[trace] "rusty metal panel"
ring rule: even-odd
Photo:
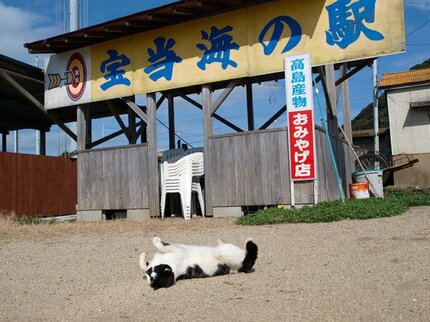
[[[77,194],[77,177],[76,160],[62,157],[55,157],[2,152],[0,155],[0,213],[7,214],[14,214],[19,217],[25,216],[34,217],[44,217],[55,215],[73,214],[76,212]]]

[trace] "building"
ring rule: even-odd
[[[423,69],[397,73],[385,74],[383,75],[379,84],[379,88],[384,90],[387,97],[389,116],[391,146],[394,164],[417,158],[419,162],[408,168],[394,173],[394,184],[400,186],[430,186],[430,68]]]
[[[160,216],[160,204],[157,135],[157,111],[166,99],[169,129],[169,149],[175,149],[175,98],[182,99],[201,111],[203,127],[205,210],[207,216],[241,215],[242,207],[261,207],[269,205],[301,205],[342,198],[351,180],[351,173],[354,169],[354,158],[348,146],[337,137],[337,93],[343,91],[343,109],[349,113],[347,80],[358,71],[372,63],[376,56],[405,51],[402,0],[378,1],[372,13],[366,13],[376,22],[369,37],[365,32],[359,38],[346,35],[338,42],[337,11],[331,7],[332,0],[302,4],[292,0],[225,1],[193,1],[183,0],[75,31],[23,45],[33,54],[52,53],[46,67],[47,82],[44,105],[46,110],[72,111],[76,112],[77,134],[71,133],[77,142],[78,184],[78,220],[96,220],[113,211],[127,214],[127,218],[137,219]],[[286,78],[293,71],[298,85],[288,112],[287,103],[261,124],[255,122],[253,85]],[[321,128],[315,128],[315,139],[310,140],[313,130],[311,110],[311,91],[300,89],[306,80],[311,85],[311,70],[304,71],[305,58],[293,59],[294,65],[286,66],[285,55],[290,57],[307,52],[312,52],[313,73],[320,74],[314,81],[321,82],[328,109],[328,136]],[[104,110],[116,118],[121,130],[97,140],[92,135],[93,103],[104,104]],[[239,86],[244,86],[243,99],[244,121],[241,127],[218,114],[228,96]],[[128,145],[108,149],[95,147],[117,135],[124,135],[128,137]],[[275,121],[287,112],[304,119],[290,127],[275,127]],[[218,135],[214,130],[215,119],[234,131]],[[296,152],[288,148],[290,128],[300,133],[294,136]],[[137,105],[136,95],[146,95],[146,105]],[[290,177],[290,160],[294,160],[294,181]],[[119,117],[126,114],[128,125]],[[364,19],[358,12],[356,19]],[[318,181],[312,180],[316,172]],[[337,80],[335,70],[340,70]],[[305,107],[306,113],[298,114]],[[279,15],[287,11],[289,16]]]

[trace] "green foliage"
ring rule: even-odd
[[[59,155],[61,157],[70,158],[74,155],[73,154],[72,152],[65,151],[63,152]]]
[[[361,110],[361,111],[351,122],[352,130],[360,130],[373,129],[373,103],[371,103]],[[384,94],[378,97],[379,127],[381,128],[385,128],[389,127],[388,108],[386,97]]]
[[[24,225],[31,225],[50,224],[56,224],[57,222],[57,221],[53,219],[45,220],[40,218],[30,217],[21,217],[23,218],[18,218],[14,220],[14,224],[19,225],[17,226]]]
[[[424,190],[407,192],[401,191],[395,191],[388,194],[385,199],[378,199],[374,198],[368,199],[351,199],[347,200],[343,203],[339,201],[322,202],[315,206],[310,206],[298,209],[299,208],[290,209],[270,208],[242,217],[237,220],[237,224],[244,225],[257,225],[287,223],[303,223],[330,222],[348,219],[353,219],[358,220],[374,218],[395,216],[403,213],[412,206],[430,205],[430,189]]]
[[[419,64],[417,64],[410,68],[410,70],[416,70],[421,69],[430,68],[430,58],[428,59],[423,62]]]

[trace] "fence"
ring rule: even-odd
[[[211,159],[206,164],[211,167],[211,176],[210,181],[212,192],[212,207],[246,206],[263,205],[290,204],[289,158],[287,144],[288,140],[286,127],[277,129],[212,136],[208,139]],[[318,191],[320,201],[338,199],[339,193],[336,178],[325,134],[321,129],[317,128],[315,134],[317,155]],[[331,138],[345,194],[348,195],[348,185],[351,181],[351,174],[354,169],[354,160],[351,152],[342,140]],[[313,202],[313,189],[312,182],[301,182],[295,184],[295,200],[297,204],[308,204]]]
[[[103,149],[97,149],[82,151],[78,154],[78,176],[79,180],[78,201],[78,210],[116,210],[139,209],[149,209],[148,194],[149,185],[148,176],[148,151],[147,144],[141,144]]]
[[[67,158],[0,152],[0,212],[6,214],[13,213],[19,217],[25,216],[34,217],[44,217],[53,215],[76,214],[77,194],[77,177],[76,160]]]

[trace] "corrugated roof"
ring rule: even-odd
[[[422,101],[418,102],[411,102],[410,105],[411,108],[430,108],[430,101]]]
[[[273,1],[274,0],[182,0],[170,4],[140,12],[124,17],[116,19],[68,33],[56,36],[46,39],[24,44],[29,53],[58,53],[83,47],[138,33],[161,28],[226,12],[256,5]]]
[[[386,74],[382,75],[382,77],[378,86],[381,89],[385,89],[393,87],[403,86],[408,85],[412,85],[424,83],[430,83],[430,68],[425,68],[427,69],[422,69],[403,72],[394,73]]]

